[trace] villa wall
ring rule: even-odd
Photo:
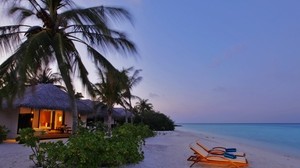
[[[68,127],[72,127],[73,120],[72,117],[72,113],[68,112],[66,112],[65,115],[65,123],[67,126]]]
[[[8,128],[9,132],[7,138],[9,139],[13,139],[17,137],[18,135],[17,133],[18,129],[18,125],[19,113],[22,114],[28,114],[32,113],[34,117],[33,116],[32,123],[32,128],[37,129],[37,130],[40,129],[39,126],[39,119],[38,121],[39,115],[39,109],[23,108],[19,108],[21,109],[10,109],[0,110],[0,125],[4,125]],[[65,124],[72,129],[72,121],[73,123],[72,113],[68,112],[65,112]],[[81,115],[80,119],[84,122],[85,124],[87,120],[87,116],[85,115]]]
[[[73,117],[71,112],[66,112],[65,115],[65,123],[67,126],[68,127],[72,127],[73,121]],[[87,115],[80,115],[80,117],[81,121],[85,124],[83,125],[86,125],[87,119]]]
[[[87,115],[81,115],[80,120],[81,118],[81,120],[84,124],[85,127],[86,125],[87,119]]]
[[[17,132],[18,124],[15,123],[18,123],[18,116],[19,112],[18,109],[7,109],[5,110],[1,110],[0,113],[0,125],[4,125],[8,128],[9,132],[7,138],[9,139],[18,137],[17,136]]]

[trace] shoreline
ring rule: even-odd
[[[280,168],[284,167],[295,168],[299,167],[300,163],[300,159],[285,155],[281,153],[277,153],[270,151],[264,150],[258,147],[246,145],[246,144],[228,140],[221,138],[217,135],[199,133],[201,134],[175,129],[175,131],[165,131],[159,132],[155,137],[147,138],[144,146],[142,147],[144,152],[145,159],[137,164],[123,166],[122,168],[172,168],[182,168],[189,167],[191,163],[186,159],[194,153],[189,148],[189,144],[199,140],[207,147],[221,146],[230,147],[236,147],[239,152],[246,152],[246,157],[249,163],[249,168],[256,168],[265,167]],[[31,149],[20,144],[9,142],[5,142],[4,144],[0,144],[0,167],[13,168],[21,168],[32,167],[34,166],[33,162],[28,158],[31,153]],[[197,164],[192,167],[199,168],[211,168],[216,166],[208,166],[204,164]]]
[[[220,141],[230,142],[232,144],[240,144],[243,146],[247,146],[253,148],[258,148],[264,151],[267,151],[271,153],[281,153],[281,154],[295,159],[300,160],[300,154],[299,156],[300,150],[297,148],[293,148],[289,146],[279,146],[282,144],[277,144],[277,146],[272,143],[271,144],[267,142],[258,141],[254,139],[249,138],[249,139],[242,138],[240,137],[236,137],[228,135],[219,134],[215,133],[207,132],[201,130],[201,131],[192,130],[184,127],[182,127],[178,128],[179,131],[188,132],[198,135],[203,136],[214,138]]]
[[[248,168],[262,168],[266,167],[279,168],[287,167],[292,168],[298,168],[300,164],[300,158],[294,157],[280,153],[266,150],[254,145],[249,145],[234,139],[223,138],[222,135],[201,133],[196,133],[191,131],[174,129],[176,131],[164,132],[161,133],[155,137],[150,138],[146,139],[146,144],[143,148],[145,156],[144,160],[138,164],[134,165],[126,166],[123,168],[148,168],[157,167],[161,168],[166,167],[178,168],[189,167],[191,163],[186,160],[189,156],[193,154],[188,145],[198,140],[206,146],[210,148],[216,146],[233,147],[237,148],[238,152],[242,152],[246,153],[246,159],[248,160],[249,164]],[[217,166],[211,165],[200,164],[196,163],[193,167],[197,168],[212,168]]]
[[[204,130],[193,130],[188,128],[182,127],[177,129],[179,130],[189,132],[200,135],[204,136],[213,137],[217,139],[218,139],[218,141],[234,142],[242,145],[242,146],[246,146],[254,148],[260,148],[273,153],[280,153],[296,159],[300,159],[300,150],[297,144],[297,147],[291,145],[281,144],[282,142],[277,141],[277,143],[273,143],[273,139],[269,138],[269,141],[267,141],[257,140],[251,137],[248,138],[235,136],[228,135],[215,133],[203,131]],[[281,135],[278,133],[279,140]],[[277,137],[272,137],[275,138]],[[262,139],[265,140],[267,139]]]

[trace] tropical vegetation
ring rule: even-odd
[[[32,85],[36,85],[41,83],[46,84],[54,84],[58,83],[61,84],[62,78],[60,74],[56,72],[57,73],[53,73],[51,69],[52,68],[47,67],[43,68],[44,67],[40,67],[36,73],[32,73],[32,72],[28,74],[28,81],[24,84]]]
[[[30,158],[35,164],[36,166],[47,167],[77,167],[81,168],[88,167],[94,168],[103,167],[117,167],[125,164],[136,163],[142,160],[144,157],[141,147],[145,138],[155,135],[147,126],[139,125],[125,124],[114,129],[113,132],[114,136],[110,138],[105,137],[105,132],[100,129],[89,129],[82,127],[79,128],[79,133],[72,136],[67,142],[63,143],[62,141],[52,142],[40,142],[34,135],[34,131],[30,128],[28,128],[21,130],[21,135],[20,140],[27,146],[31,148],[33,153]]]
[[[3,143],[4,139],[5,141],[7,137],[7,135],[9,131],[4,125],[0,125],[0,144]]]
[[[142,80],[142,77],[138,75],[141,71],[141,69],[135,70],[134,69],[134,67],[129,67],[131,68],[123,69],[121,72],[121,76],[122,74],[124,81],[125,79],[124,85],[124,89],[122,95],[122,102],[121,106],[127,111],[133,111],[132,100],[135,99],[141,99],[137,96],[133,95],[131,91],[133,87],[139,84]],[[126,114],[125,120],[126,124],[128,121],[128,117]],[[133,73],[130,77],[130,72],[133,71],[134,71]]]
[[[134,123],[141,123],[147,125],[148,125],[151,130],[160,131],[167,131],[174,130],[175,128],[174,121],[171,120],[170,117],[169,117],[164,114],[154,110],[152,104],[148,102],[148,99],[142,99],[138,102],[137,102],[135,107],[134,108],[135,115],[134,119]]]
[[[73,116],[73,131],[75,132],[78,125],[78,113],[76,103],[72,76],[76,74],[81,82],[93,97],[93,88],[88,77],[88,72],[82,60],[83,56],[78,50],[76,46],[80,45],[86,48],[88,57],[97,69],[103,68],[109,71],[115,71],[114,67],[105,57],[106,52],[114,50],[122,54],[128,54],[132,55],[136,53],[136,48],[133,42],[130,41],[123,32],[118,31],[109,26],[115,21],[123,21],[121,20],[131,21],[131,16],[129,12],[123,8],[119,8],[99,6],[87,8],[82,8],[78,6],[71,0],[31,0],[25,1],[17,0],[13,1],[9,0],[2,0],[1,2],[7,10],[9,16],[14,18],[17,24],[0,27],[0,45],[1,55],[6,56],[7,53],[12,53],[0,66],[0,101],[6,99],[11,101],[20,93],[24,90],[26,82],[31,74],[36,74],[41,67],[47,67],[54,64],[57,66],[70,97]],[[33,25],[32,20],[36,20]]]
[[[137,97],[133,95],[132,96],[131,91],[132,87],[136,85],[142,78],[138,76],[138,74],[140,70],[135,70],[134,74],[130,77],[128,72],[134,70],[133,66],[132,68],[124,69],[121,71],[109,71],[99,70],[99,74],[101,81],[102,82],[96,83],[93,85],[96,98],[98,101],[105,104],[107,108],[108,114],[108,133],[111,134],[112,119],[112,115],[113,109],[115,105],[120,105],[125,108],[125,111],[134,109],[131,105],[131,99]],[[126,117],[126,121],[124,122],[127,122],[127,114]]]

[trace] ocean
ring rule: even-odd
[[[280,123],[281,124],[276,123],[272,124],[268,123],[267,124],[255,123],[245,123],[231,124],[233,123],[220,124],[186,123],[178,124],[182,126],[175,128],[179,130],[191,131],[195,133],[207,133],[221,136],[223,138],[227,138],[230,140],[236,140],[245,144],[256,146],[263,149],[270,150],[276,152],[280,152],[286,155],[294,156],[300,158],[300,124]]]

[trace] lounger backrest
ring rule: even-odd
[[[196,144],[202,147],[202,148],[208,152],[210,149],[206,148],[205,146],[201,144],[199,140],[195,143],[198,143]]]
[[[206,157],[210,154],[209,153],[198,145],[193,143],[193,144],[190,145],[190,147],[195,153],[200,155],[204,157]]]

